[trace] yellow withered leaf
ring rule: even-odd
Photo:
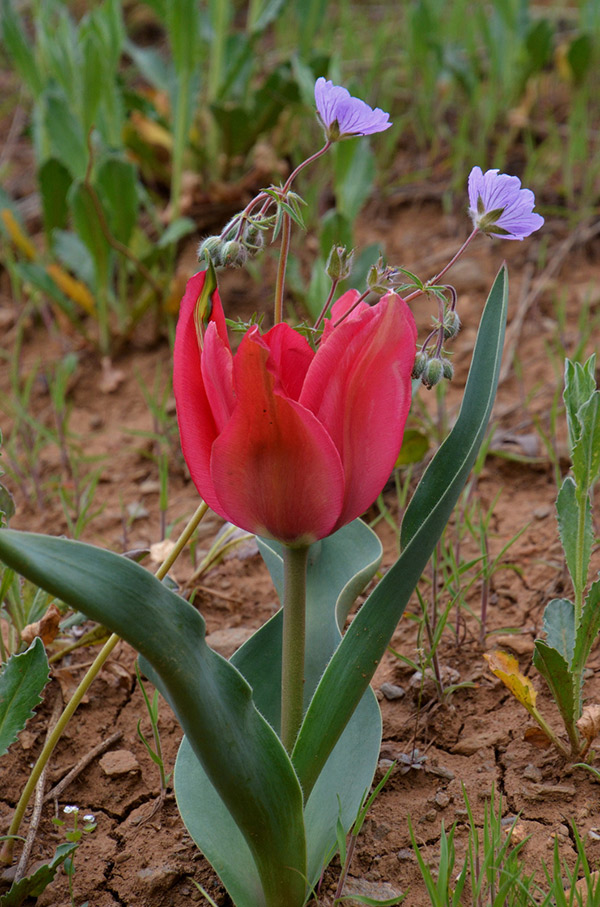
[[[0,215],[3,224],[15,246],[30,260],[35,260],[38,254],[35,247],[29,238],[23,231],[15,217],[10,209],[5,208],[0,211]]]
[[[94,315],[95,311],[95,301],[93,295],[84,283],[73,277],[64,270],[58,264],[50,264],[45,268],[48,274],[62,291],[71,299],[75,302],[89,315]]]
[[[517,699],[531,713],[535,708],[537,693],[531,681],[520,671],[517,659],[513,656],[500,650],[496,650],[484,655],[492,672],[504,683]]]
[[[171,133],[157,122],[145,116],[138,111],[133,111],[130,118],[131,125],[140,138],[150,146],[157,147],[171,153],[173,145],[173,141]]]

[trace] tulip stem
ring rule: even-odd
[[[309,546],[291,548],[286,545],[283,549],[284,575],[283,629],[282,658],[281,725],[281,740],[287,752],[291,754],[303,719],[306,594],[306,576]]]

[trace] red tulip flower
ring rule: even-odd
[[[411,398],[411,374],[416,350],[416,330],[412,313],[400,296],[389,292],[372,307],[362,301],[338,326],[334,325],[358,299],[358,291],[348,291],[334,305],[316,354],[305,338],[285,323],[280,323],[262,336],[257,326],[247,330],[235,355],[231,350],[218,291],[212,295],[212,309],[206,330],[198,326],[197,303],[206,279],[203,271],[190,278],[182,301],[174,352],[174,387],[183,452],[196,488],[206,503],[223,518],[248,531],[298,547],[327,536],[362,514],[380,493],[393,468],[400,449]]]

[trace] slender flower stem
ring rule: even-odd
[[[317,329],[323,320],[328,310],[334,295],[336,289],[339,283],[339,278],[333,279],[331,288],[329,294],[325,303],[314,325],[313,329]]]
[[[274,312],[274,323],[277,324],[283,321],[283,303],[285,283],[285,277],[291,239],[291,219],[288,214],[283,214],[281,247],[276,280]]]
[[[283,214],[282,237],[275,292],[274,323],[276,324],[283,321],[283,302],[285,283],[285,278],[291,238],[291,220],[288,214]],[[284,199],[297,175],[307,166],[319,158],[328,150],[332,143],[329,139],[323,147],[297,166],[287,179],[281,191],[281,198]]]
[[[120,640],[118,635],[112,634],[98,654],[65,707],[52,732],[49,736],[34,766],[22,792],[9,828],[8,835],[16,835],[19,829],[30,799],[34,792],[37,782],[65,728],[93,681]],[[163,579],[189,540],[192,534],[209,508],[203,501],[181,534],[172,551],[158,569],[156,576],[159,580]],[[0,862],[7,863],[12,862],[14,839],[5,840],[0,856]]]
[[[369,294],[370,290],[368,289],[362,293],[344,315],[339,318],[333,325],[334,328],[339,326],[357,307]]]
[[[282,194],[287,193],[298,174],[307,166],[325,154],[332,144],[331,140],[327,140],[324,146],[296,167],[294,171],[291,173],[283,187]]]
[[[285,546],[283,550],[284,575],[283,630],[282,663],[281,715],[281,740],[288,753],[292,752],[303,718],[306,594],[306,575],[309,546],[293,548]]]
[[[438,283],[438,282],[455,263],[464,252],[473,239],[479,233],[479,228],[475,227],[467,239],[451,259],[439,273],[426,282],[424,290],[417,290],[405,297],[405,301],[407,302],[421,295],[429,287]]]

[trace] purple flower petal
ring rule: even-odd
[[[328,139],[335,141],[342,138],[360,135],[367,135],[386,130],[392,125],[389,121],[389,114],[378,108],[374,109],[360,99],[351,96],[346,89],[320,77],[315,84],[315,99],[318,115],[325,129]]]
[[[545,219],[533,211],[535,204],[534,194],[528,189],[522,189],[520,181],[517,177],[499,173],[497,169],[488,170],[484,175],[480,167],[473,167],[468,179],[468,190],[470,206],[469,211],[475,227],[488,235],[511,240],[522,240],[541,227]]]

